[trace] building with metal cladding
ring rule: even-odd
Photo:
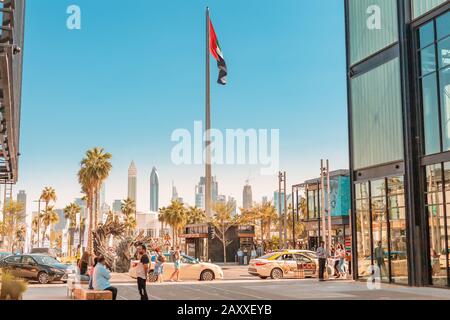
[[[137,198],[137,170],[134,161],[132,161],[129,167],[128,172],[128,191],[127,198],[133,200],[136,204]]]
[[[253,205],[252,194],[252,190],[251,185],[247,182],[243,190],[243,207],[244,209],[248,209],[252,207]]]
[[[159,211],[159,177],[157,169],[153,166],[152,171],[150,177],[150,211],[157,212]]]
[[[2,23],[1,27],[0,44],[0,181],[10,184],[16,183],[18,179],[18,169],[20,126],[21,97],[22,85],[22,71],[24,36],[24,26],[25,0],[5,0],[0,2],[0,11]]]
[[[450,221],[450,0],[345,0],[348,86],[348,100],[352,223],[353,268],[355,279],[365,279],[370,277],[374,268],[377,275],[381,275],[381,281],[419,286],[434,286],[449,287]]]

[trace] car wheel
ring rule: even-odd
[[[42,284],[48,284],[49,282],[49,277],[47,273],[45,272],[41,272],[39,273],[37,278],[39,283]]]
[[[267,276],[259,276],[260,278],[264,280],[268,278]]]
[[[155,275],[153,270],[149,272],[147,276],[147,280],[150,282],[156,282],[157,280],[157,276]]]
[[[201,273],[200,278],[200,280],[203,281],[210,281],[214,280],[214,273],[210,270],[205,270]]]
[[[279,279],[283,278],[283,272],[280,268],[276,268],[271,271],[271,278],[274,279]]]

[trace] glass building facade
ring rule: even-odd
[[[450,287],[449,250],[450,218],[450,0],[344,0],[346,9],[346,33],[348,78],[350,163],[353,261],[356,279],[365,279],[374,274],[379,276],[382,282],[424,286]]]

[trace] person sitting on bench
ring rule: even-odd
[[[110,280],[111,276],[110,271],[106,269],[105,264],[105,259],[103,255],[98,256],[98,261],[93,274],[93,284],[94,290],[99,291],[111,291],[112,293],[112,299],[116,301],[117,293],[117,288],[111,286],[110,284]]]

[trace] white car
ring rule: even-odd
[[[220,266],[210,263],[200,262],[195,258],[182,254],[181,259],[180,280],[193,280],[210,281],[218,279],[223,279],[223,272]],[[169,280],[175,269],[171,254],[169,253],[164,253],[166,260],[163,267],[163,280]],[[151,258],[150,268],[148,278],[148,280],[152,282],[156,281],[156,277],[153,273],[155,266],[155,257],[154,254]],[[129,274],[132,278],[136,278],[137,266],[139,262],[138,260],[132,260]]]

